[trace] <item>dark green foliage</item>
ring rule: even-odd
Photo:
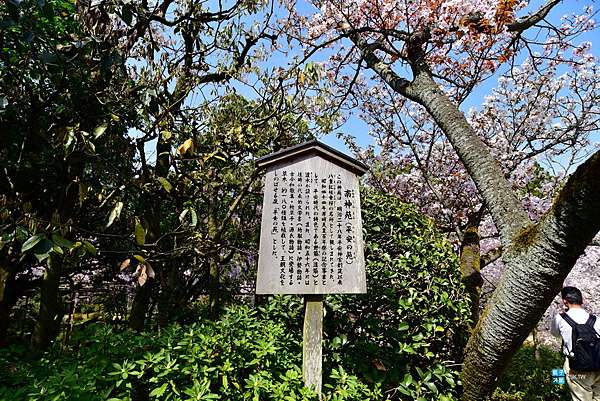
[[[539,353],[540,359],[536,361],[535,356],[534,348],[530,346],[523,346],[516,354],[499,382],[499,386],[491,400],[494,401],[570,401],[571,399],[566,385],[560,385],[552,384],[552,369],[559,369],[563,367],[564,361],[564,357],[557,352],[544,347],[539,348]]]
[[[71,200],[68,185],[76,195],[79,185],[107,185],[107,174],[127,173],[121,170],[134,155],[126,135],[125,123],[132,115],[125,95],[132,90],[124,73],[122,62],[115,50],[106,49],[83,32],[76,18],[75,2],[68,0],[54,0],[40,1],[28,0],[20,2],[4,2],[0,7],[0,33],[2,48],[0,59],[0,161],[0,186],[8,197],[14,196],[19,202],[32,202],[33,211],[43,210],[47,218],[57,207],[60,213],[68,215],[75,202]],[[94,162],[94,171],[88,166]]]
[[[22,357],[24,350],[16,348],[0,351],[0,370],[9,373],[0,377],[0,400],[128,400],[135,399],[168,400],[316,400],[315,395],[303,388],[301,368],[301,332],[291,330],[280,322],[259,316],[257,311],[244,306],[238,306],[228,311],[219,322],[205,321],[187,326],[171,325],[159,334],[151,333],[133,334],[129,332],[116,333],[107,325],[99,324],[90,326],[73,337],[70,351],[65,353],[54,347],[37,362],[23,363]],[[335,367],[325,380],[325,400],[338,401],[349,400],[378,400],[384,397],[376,388],[370,389],[341,367]]]
[[[104,225],[105,208],[110,194],[134,176],[133,166],[134,148],[127,133],[128,125],[135,120],[133,105],[134,88],[125,72],[124,63],[115,49],[86,34],[77,17],[76,2],[71,0],[25,0],[0,2],[0,277],[0,342],[4,344],[11,321],[11,310],[39,287],[40,306],[32,340],[33,348],[45,348],[58,332],[60,318],[66,311],[58,289],[61,279],[80,273],[91,267],[82,257],[97,256],[98,237],[90,234]],[[38,280],[41,263],[46,264],[46,278]]]
[[[370,382],[381,382],[386,389],[394,389],[391,398],[407,400],[449,400],[457,394],[459,364],[468,329],[469,305],[461,282],[458,261],[451,247],[431,221],[417,212],[414,207],[401,203],[397,198],[365,190],[362,201],[363,221],[366,249],[368,294],[359,296],[336,296],[327,298],[327,315],[325,321],[332,361],[354,367],[352,372]]]

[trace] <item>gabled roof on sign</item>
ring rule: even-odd
[[[256,163],[259,168],[266,168],[272,165],[287,162],[291,159],[310,154],[318,155],[338,165],[359,175],[363,175],[369,169],[365,164],[344,153],[317,140],[311,140],[270,154],[257,159]]]

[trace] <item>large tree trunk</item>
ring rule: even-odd
[[[497,379],[514,353],[535,326],[559,290],[565,278],[587,245],[600,229],[600,221],[597,217],[597,209],[600,205],[600,153],[595,155],[570,178],[554,206],[538,225],[533,225],[526,216],[523,208],[518,206],[499,167],[485,146],[472,130],[463,115],[438,87],[426,71],[419,71],[405,93],[423,105],[443,130],[457,152],[479,189],[498,227],[505,250],[503,257],[505,272],[471,336],[466,351],[463,371],[464,401],[481,401],[495,389]]]
[[[16,270],[4,265],[0,264],[0,347],[6,346],[7,340],[7,334],[10,323],[10,313],[16,302],[15,283]]]
[[[177,264],[171,261],[168,265],[164,266],[160,279],[161,289],[157,305],[158,313],[158,324],[160,328],[165,327],[180,316],[181,309],[186,301],[183,297],[183,293],[184,283],[181,274],[180,269]]]
[[[587,245],[600,229],[600,220],[597,216],[597,209],[600,205],[600,152],[581,166],[566,184],[555,204],[539,224],[533,225],[515,199],[501,170],[489,151],[473,131],[463,115],[436,84],[427,71],[418,70],[414,80],[406,90],[407,95],[424,106],[443,130],[457,152],[481,193],[498,227],[505,250],[503,260],[506,266],[501,280],[472,334],[466,349],[463,373],[464,401],[481,401],[494,390],[498,378],[514,353],[536,325],[561,287],[565,278]]]
[[[32,352],[36,354],[46,349],[59,333],[61,321],[64,313],[60,297],[59,290],[61,271],[61,266],[59,258],[52,256],[48,259],[47,264],[41,284],[39,312],[38,317],[31,340]]]
[[[148,276],[147,281],[142,285],[137,285],[135,294],[132,306],[128,320],[128,324],[131,329],[139,332],[145,329],[146,321],[152,298],[155,297],[160,304],[161,300],[160,288],[163,285],[161,276],[164,275],[164,266],[159,265],[155,265],[154,268],[159,277],[158,281]],[[165,140],[163,136],[159,135],[156,145],[156,150],[157,158],[153,177],[146,166],[143,146],[139,147],[140,156],[143,161],[144,178],[148,182],[153,180],[157,177],[167,178],[170,164],[170,152],[171,139]],[[157,242],[161,236],[161,223],[163,216],[161,208],[162,199],[159,197],[149,198],[148,207],[144,216],[147,231],[146,238],[146,242]],[[157,250],[162,250],[162,243],[156,243]]]
[[[130,328],[135,331],[144,331],[146,320],[149,308],[154,280],[148,277],[148,281],[142,286],[138,286],[134,298],[128,321]]]
[[[552,208],[537,225],[532,225],[521,231],[503,255],[506,267],[500,283],[483,313],[483,317],[471,336],[467,347],[463,374],[464,394],[463,401],[481,400],[493,391],[496,378],[503,370],[513,354],[533,329],[560,289],[564,280],[580,255],[600,229],[600,222],[597,211],[600,206],[600,152],[597,152],[570,177]]]
[[[408,43],[407,48],[412,61],[413,80],[409,81],[400,77],[374,54],[369,45],[356,34],[349,33],[349,37],[361,50],[366,62],[393,90],[425,107],[451,143],[476,185],[499,231],[504,251],[505,273],[471,335],[466,351],[462,377],[464,389],[463,401],[482,401],[493,392],[498,378],[514,353],[535,326],[560,289],[565,278],[587,246],[600,229],[600,221],[597,211],[600,206],[600,152],[596,153],[571,176],[551,209],[537,225],[532,224],[523,208],[515,197],[500,167],[486,146],[475,133],[460,110],[435,83],[425,63],[421,46],[417,43]]]

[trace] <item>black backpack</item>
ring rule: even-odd
[[[596,319],[595,315],[591,315],[585,324],[578,324],[570,317],[565,313],[561,313],[561,317],[572,327],[572,348],[571,352],[572,356],[568,356],[569,360],[569,365],[571,369],[579,371],[600,371],[600,335],[595,331],[594,326]]]

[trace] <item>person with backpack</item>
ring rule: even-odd
[[[551,330],[552,334],[563,339],[562,352],[566,357],[564,367],[566,381],[574,401],[600,401],[600,320],[590,314],[582,307],[583,299],[581,291],[575,287],[564,287],[561,291],[561,297],[566,311],[558,314],[553,319]]]

